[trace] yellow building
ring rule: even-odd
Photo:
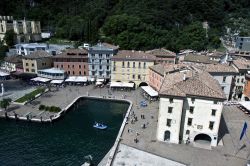
[[[111,72],[111,81],[114,82],[131,82],[135,83],[136,87],[143,85],[147,85],[147,83],[149,76],[149,67],[154,65],[155,60],[155,56],[141,51],[120,50],[117,55],[112,57],[111,62],[112,60],[111,67],[112,71]]]
[[[36,51],[32,53],[31,54],[24,57],[23,57],[22,61],[23,63],[23,67],[24,73],[37,73],[38,70],[47,68],[51,68],[53,65],[52,59],[50,54],[44,51]]]

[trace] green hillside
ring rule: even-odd
[[[12,15],[16,18],[36,19],[41,21],[43,30],[47,30],[55,32],[57,38],[93,43],[99,40],[105,41],[117,44],[123,49],[148,49],[160,47],[165,47],[171,50],[176,51],[187,48],[198,50],[203,50],[209,48],[216,48],[220,47],[220,42],[219,37],[225,34],[225,27],[230,27],[234,33],[239,31],[243,35],[250,35],[250,0],[70,0],[14,0],[10,1],[6,0],[0,0],[0,15]],[[206,37],[206,30],[201,26],[204,21],[208,21],[209,27]]]

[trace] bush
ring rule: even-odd
[[[39,110],[44,110],[45,109],[45,105],[40,105],[39,108]]]
[[[50,107],[48,106],[46,106],[45,109],[45,111],[50,111]]]

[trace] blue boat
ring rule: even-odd
[[[105,125],[100,123],[94,122],[96,123],[92,126],[95,128],[103,130],[107,128],[107,125]]]

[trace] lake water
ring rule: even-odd
[[[100,100],[90,99],[81,99],[78,108],[74,109],[73,108],[60,120],[51,124],[32,123],[0,119],[0,165],[9,166],[9,165],[28,166],[42,166],[46,165],[57,166],[78,166],[84,163],[84,156],[91,154],[93,156],[94,164],[98,164],[113,145],[120,128],[123,118],[123,116],[127,111],[129,104],[126,103]],[[104,131],[92,128],[95,121],[106,124],[110,127]]]

